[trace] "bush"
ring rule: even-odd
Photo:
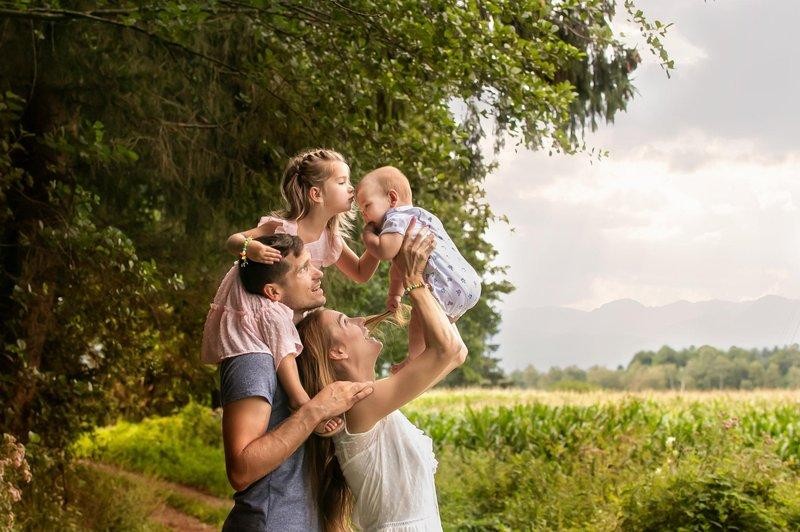
[[[10,434],[3,434],[0,443],[0,530],[11,529],[15,522],[14,506],[22,499],[21,485],[31,482],[31,474],[29,465],[25,457],[25,447],[21,444]]]
[[[707,456],[693,456],[670,467],[661,468],[646,477],[644,481],[631,485],[622,507],[624,516],[621,521],[622,528],[632,530],[745,530],[758,531],[798,529],[800,525],[800,481],[789,474],[783,464],[771,454],[751,449],[721,457]]]
[[[222,497],[229,497],[232,491],[227,480],[221,438],[220,418],[214,411],[191,402],[175,416],[148,418],[137,424],[121,421],[114,425],[98,429],[81,437],[75,446],[77,456],[117,465],[124,468],[149,474],[172,481],[197,487]]]
[[[148,517],[162,502],[146,487],[133,484],[124,479],[110,476],[85,466],[78,466],[71,477],[70,487],[74,498],[73,502],[78,508],[80,528],[85,530],[106,531],[142,531],[159,530],[158,526],[148,522]]]

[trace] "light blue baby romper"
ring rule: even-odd
[[[430,285],[434,296],[442,306],[449,318],[454,321],[460,317],[477,303],[481,292],[481,279],[473,268],[459,252],[437,217],[424,209],[413,206],[401,206],[387,210],[380,234],[395,233],[404,234],[412,218],[416,218],[418,222],[416,227],[419,228],[421,222],[429,226],[436,239],[436,246],[431,255],[423,275],[425,282]]]

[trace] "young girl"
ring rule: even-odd
[[[436,247],[431,255],[424,273],[425,281],[453,324],[468,310],[476,304],[480,296],[481,288],[480,277],[457,249],[437,217],[424,209],[413,206],[411,189],[408,180],[397,168],[386,166],[369,172],[359,183],[356,198],[363,217],[367,225],[363,236],[368,252],[382,260],[393,260],[400,249],[404,235],[411,219],[416,218],[434,233],[436,240]],[[407,359],[391,368],[392,372],[396,372],[425,349],[425,342],[420,325],[420,318],[412,309],[409,331],[409,353]],[[387,308],[394,311],[398,306],[403,292],[402,283],[393,267],[390,271],[390,283]]]
[[[342,233],[351,228],[350,215],[355,192],[350,183],[349,167],[341,154],[329,149],[315,149],[300,153],[287,162],[282,181],[282,194],[288,209],[273,216],[263,216],[256,228],[229,236],[226,247],[230,252],[241,257],[239,264],[246,268],[246,259],[268,264],[281,261],[281,252],[253,239],[278,233],[284,233],[300,237],[311,255],[311,264],[320,269],[333,264],[352,280],[361,283],[371,279],[380,261],[366,252],[359,258],[343,240]],[[303,350],[291,319],[292,315],[281,303],[264,302],[264,316],[272,322],[270,338],[261,337],[268,352],[273,353],[278,377],[288,397],[292,408],[298,408],[310,399],[300,383],[295,358]],[[243,353],[230,352],[223,344],[217,353],[211,353],[204,343],[203,360],[207,362],[218,362],[225,358]],[[323,426],[317,427],[316,434],[329,436],[341,429],[341,421],[329,421]],[[237,275],[233,275],[227,291],[244,291]],[[215,329],[217,320],[210,314],[205,327]],[[225,280],[219,291],[226,286]],[[223,299],[218,292],[217,299]],[[220,322],[219,328],[226,326]]]

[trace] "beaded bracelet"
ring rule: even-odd
[[[407,296],[412,291],[415,289],[420,288],[426,286],[425,282],[421,282],[405,287],[404,291],[403,296]]]
[[[246,254],[248,245],[252,239],[251,237],[246,237],[241,252],[238,254],[240,255],[239,264],[240,267],[245,267],[248,263],[247,256]]]

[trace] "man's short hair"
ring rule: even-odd
[[[248,292],[259,295],[263,295],[264,286],[271,283],[279,283],[289,270],[291,266],[283,259],[289,255],[299,256],[302,252],[304,245],[302,240],[296,236],[285,234],[275,234],[269,236],[259,237],[254,240],[278,250],[282,256],[282,261],[270,264],[266,264],[247,259],[247,265],[239,268],[240,278],[244,287]]]

